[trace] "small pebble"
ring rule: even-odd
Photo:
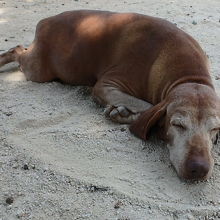
[[[7,40],[9,39],[5,39],[5,42],[9,41]]]
[[[112,149],[109,147],[107,147],[106,150],[108,152]]]
[[[6,117],[7,116],[10,116],[14,113],[10,112],[5,112]]]
[[[6,198],[5,202],[9,205],[13,203],[14,202],[14,198],[13,197],[10,197]]]
[[[15,163],[12,167],[13,169],[17,169],[18,167],[17,163],[16,165]]]
[[[193,25],[197,25],[197,22],[195,21],[192,22]]]
[[[23,168],[24,170],[28,170],[29,168],[27,164],[24,164]]]
[[[187,220],[194,220],[196,219],[192,216],[194,215],[188,214],[185,216]]]
[[[151,210],[149,210],[148,213],[151,214],[154,212]]]
[[[122,132],[126,131],[126,128],[122,128],[120,129]]]
[[[116,204],[114,206],[115,209],[118,209],[124,204],[120,201],[116,202]]]

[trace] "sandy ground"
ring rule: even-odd
[[[171,219],[220,219],[220,149],[217,145],[214,150],[215,166],[213,176],[209,181],[196,183],[185,183],[179,179],[170,164],[165,144],[152,137],[148,142],[143,142],[129,133],[127,126],[114,124],[103,117],[103,110],[92,101],[88,88],[74,87],[54,82],[41,84],[25,81],[21,72],[18,71],[16,64],[11,64],[0,69],[0,220],[27,219],[61,220],[65,219],[124,220]],[[112,0],[62,0],[0,0],[0,53],[18,44],[28,45],[33,40],[36,23],[42,18],[68,10],[81,9],[99,9],[117,11],[132,11],[165,18],[173,22],[196,38],[209,56],[215,85],[218,91],[220,87],[218,79],[220,64],[220,0],[194,0],[192,4],[185,0],[128,0],[124,1]]]

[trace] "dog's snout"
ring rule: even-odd
[[[210,167],[209,162],[203,159],[194,159],[196,160],[191,160],[186,163],[186,178],[189,179],[195,180],[200,179],[204,179],[207,175],[210,169]]]

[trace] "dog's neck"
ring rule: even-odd
[[[169,95],[171,91],[177,88],[178,86],[187,84],[188,83],[194,83],[198,84],[205,85],[213,89],[214,91],[214,87],[210,76],[209,75],[205,76],[201,76],[194,75],[190,76],[189,76],[181,78],[167,85],[164,89],[161,95],[161,100],[163,100]]]

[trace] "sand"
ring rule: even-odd
[[[56,82],[39,84],[25,81],[23,75],[18,69],[16,64],[10,64],[0,69],[0,220],[26,219],[63,220],[82,219],[101,220],[190,219],[220,219],[220,149],[218,145],[214,147],[215,166],[213,174],[209,180],[204,182],[188,183],[179,179],[170,164],[168,152],[164,143],[153,136],[149,141],[145,142],[133,136],[129,131],[127,126],[113,123],[105,118],[102,109],[94,103],[87,88],[64,85]],[[112,0],[62,0],[0,0],[0,54],[13,46],[21,44],[28,46],[33,39],[36,23],[42,18],[68,10],[81,9],[97,9],[117,11],[136,12],[162,17],[174,23],[198,40],[210,58],[213,80],[217,90],[220,91],[219,71],[220,67],[220,0],[195,0],[191,3],[186,0],[128,0],[124,1]]]

